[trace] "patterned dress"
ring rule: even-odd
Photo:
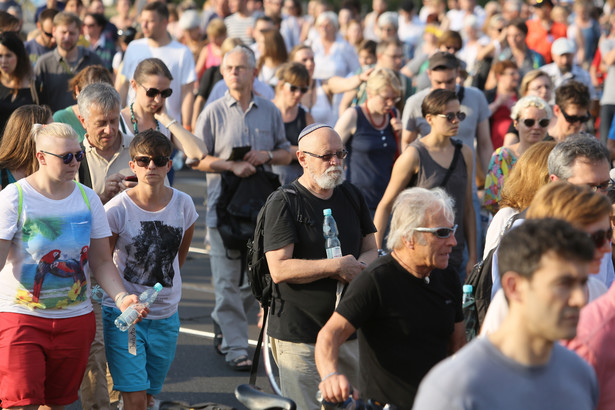
[[[501,190],[504,183],[517,160],[517,159],[511,150],[505,147],[499,147],[492,155],[487,174],[486,174],[483,205],[487,210],[494,214],[498,211],[499,207],[498,204],[501,198]]]

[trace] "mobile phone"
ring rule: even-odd
[[[136,175],[129,175],[131,176],[126,176],[125,179],[127,181],[138,182],[138,179]]]

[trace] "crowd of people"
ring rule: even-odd
[[[0,397],[2,408],[62,408],[80,397],[84,409],[109,409],[119,404],[129,410],[151,407],[173,360],[179,325],[180,274],[198,217],[192,199],[172,187],[175,168],[203,171],[207,184],[205,225],[215,295],[213,348],[234,371],[251,370],[247,315],[256,302],[245,279],[246,248],[227,240],[224,198],[272,172],[285,190],[272,194],[264,212],[264,249],[274,285],[267,329],[283,392],[302,409],[318,409],[317,390],[328,401],[343,402],[350,394],[403,408],[540,408],[549,407],[610,409],[615,405],[609,387],[615,383],[606,346],[614,321],[611,285],[615,277],[612,255],[615,185],[609,174],[615,149],[615,1],[493,0],[478,4],[476,0],[401,0],[395,9],[384,0],[331,2],[320,0],[206,0],[201,9],[191,0],[179,2],[118,0],[109,8],[100,0],[48,0],[36,10],[24,10],[16,0],[0,0],[0,206],[4,215],[0,227],[0,361]],[[491,293],[479,341],[466,344],[461,285],[483,257],[490,265]],[[164,287],[159,297],[127,334],[117,329],[112,320],[158,282]],[[328,259],[322,228],[325,210],[336,219],[341,257]],[[106,291],[101,303],[90,303],[91,290],[97,283]],[[56,332],[62,336],[55,345],[46,340]],[[19,337],[28,342],[15,349]]]

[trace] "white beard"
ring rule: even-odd
[[[321,189],[327,190],[332,189],[344,182],[345,178],[345,174],[341,166],[330,166],[324,173],[318,176],[308,167],[308,172],[312,178]],[[335,175],[336,171],[339,174]]]

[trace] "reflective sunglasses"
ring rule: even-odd
[[[596,248],[600,248],[604,246],[605,244],[606,243],[611,241],[612,240],[613,230],[614,229],[610,228],[606,230],[599,230],[595,232],[590,234],[590,238],[591,238]]]
[[[75,153],[74,154],[70,152],[63,155],[60,155],[45,151],[41,150],[40,152],[54,156],[62,159],[64,164],[70,164],[74,157],[77,162],[81,162],[83,159],[84,155],[84,151],[79,151]]]
[[[342,160],[346,158],[348,153],[346,150],[337,151],[334,153],[330,153],[322,155],[320,155],[305,151],[301,151],[313,157],[318,158],[322,160],[327,162],[330,161],[335,155],[338,159]]]
[[[530,128],[534,126],[536,122],[536,120],[527,118],[528,119],[519,119],[518,121],[523,123],[526,127]],[[548,118],[542,118],[544,119],[538,120],[538,125],[543,128],[549,127],[550,121]]]
[[[155,166],[157,167],[161,167],[166,166],[169,160],[169,157],[160,156],[154,158],[146,156],[138,156],[140,157],[135,157],[134,160],[138,166],[143,167],[148,167],[150,163],[150,161],[153,161]]]
[[[593,192],[606,192],[609,186],[609,181],[598,184],[587,184]]]
[[[301,87],[293,85],[288,82],[285,82],[284,85],[293,93],[299,90],[302,93],[300,94],[304,94],[308,91],[308,87]]]
[[[434,234],[437,238],[444,239],[448,238],[452,235],[454,235],[459,225],[455,224],[452,228],[442,227],[433,228],[419,227],[413,230],[420,232],[425,232]]]
[[[446,118],[448,122],[452,123],[455,118],[457,118],[459,122],[465,120],[466,116],[467,115],[463,112],[458,112],[456,113],[450,112],[446,114],[437,114],[437,116],[441,117]]]
[[[560,106],[560,111],[561,111],[566,121],[572,124],[572,123],[579,122],[584,123],[588,121],[591,117],[589,114],[587,114],[583,116],[573,115],[575,116],[568,115]]]
[[[168,88],[162,91],[155,88],[147,88],[141,84],[138,84],[142,87],[143,87],[146,92],[146,96],[152,98],[156,97],[159,93],[160,94],[162,98],[167,98],[171,96],[173,92],[172,88]]]

